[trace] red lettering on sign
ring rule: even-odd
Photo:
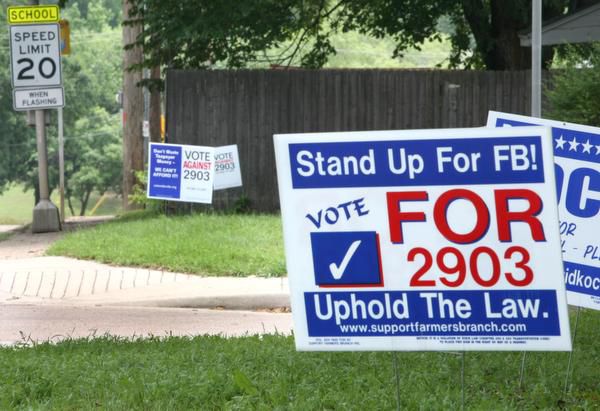
[[[536,216],[541,212],[543,205],[541,198],[535,192],[525,189],[509,189],[505,190],[495,190],[495,202],[497,217],[498,235],[501,242],[510,242],[512,238],[510,226],[511,222],[522,222],[527,224],[530,228],[533,240],[538,241],[545,241],[545,236],[541,221]],[[524,211],[509,211],[509,205],[510,200],[520,200],[528,201],[529,207]]]
[[[433,210],[433,218],[436,228],[445,239],[458,244],[467,244],[479,241],[486,235],[489,229],[491,215],[490,210],[483,199],[476,192],[466,189],[452,189],[445,192],[436,200]],[[525,189],[494,190],[495,213],[498,232],[498,240],[502,242],[512,242],[511,223],[524,223],[529,226],[533,241],[545,241],[545,235],[541,221],[537,217],[542,210],[543,204],[541,198],[533,191]],[[401,211],[401,203],[408,201],[428,201],[428,193],[424,191],[409,191],[405,192],[387,192],[388,219],[391,243],[404,243],[402,224],[406,222],[425,222],[427,218],[423,211],[415,211],[407,212]],[[466,200],[474,206],[476,219],[475,225],[471,231],[466,233],[458,233],[452,229],[448,220],[447,211],[451,203],[459,199]],[[511,210],[510,204],[514,199],[527,202],[527,208],[523,211],[517,211]]]
[[[455,243],[462,244],[474,243],[483,237],[486,233],[489,227],[490,218],[488,209],[483,199],[473,191],[462,189],[454,189],[446,192],[441,195],[436,202],[434,208],[434,220],[439,231],[447,239]],[[475,226],[469,233],[461,234],[452,230],[448,223],[447,214],[447,210],[451,203],[459,199],[463,199],[469,201],[475,208],[477,217]]]
[[[428,194],[424,191],[414,191],[412,192],[388,192],[387,197],[388,215],[391,243],[404,243],[401,223],[404,221],[413,222],[425,221],[425,214],[422,212],[400,212],[400,201],[428,201]]]

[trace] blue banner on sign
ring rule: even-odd
[[[592,133],[557,127],[552,127],[552,133],[554,152],[555,156],[574,159],[578,160],[596,162],[600,161],[600,135]],[[506,125],[513,126],[535,126],[536,124],[500,118],[496,120],[496,127],[502,127]]]
[[[316,284],[323,287],[341,287],[353,285],[370,286],[383,286],[382,275],[380,265],[379,243],[377,233],[372,230],[367,232],[317,232],[311,233],[311,243]]]
[[[445,139],[429,139],[398,141],[387,141],[289,144],[293,188],[377,187],[394,186],[442,185],[471,184],[489,184],[536,183],[544,181],[544,171],[540,137],[528,136],[524,137]]]
[[[371,291],[349,292],[304,292],[309,337],[343,336],[482,336],[559,336],[560,332],[558,317],[557,296],[555,290],[525,290],[447,291]]]
[[[181,146],[154,144],[150,144],[151,149],[149,155],[148,196],[155,197],[179,199],[180,195],[181,166],[182,150]]]
[[[600,268],[564,261],[565,275],[565,282],[567,291],[582,293],[597,297],[600,297]]]

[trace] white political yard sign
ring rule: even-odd
[[[557,185],[561,241],[568,304],[600,310],[600,128],[505,113],[490,111],[488,115],[488,127],[495,127],[543,125],[551,127]]]
[[[212,198],[214,178],[214,147],[155,143],[150,143],[149,148],[148,175],[147,196],[148,198],[178,201],[204,203],[212,204]]]
[[[10,33],[12,83],[14,88],[41,88],[62,85],[59,30],[59,24],[41,24],[27,25],[11,25],[9,29]]]
[[[300,350],[492,350],[571,350],[571,344],[562,266],[550,129],[545,127],[515,129],[456,129],[274,135],[274,139],[296,346]]]
[[[227,146],[215,147],[215,169],[214,190],[218,190],[243,186],[242,185],[242,181],[240,165],[237,145],[229,145]]]

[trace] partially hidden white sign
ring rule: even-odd
[[[215,172],[214,189],[218,190],[243,186],[237,145],[228,145],[228,146],[215,147]]]
[[[556,195],[549,127],[511,129],[457,129],[274,135],[287,268],[290,284],[296,349],[341,351],[356,350],[571,350],[571,344],[561,256]]]
[[[147,193],[148,198],[201,203],[212,203],[212,197],[214,178],[214,147],[155,143],[150,143],[149,150],[148,182]]]
[[[495,127],[543,125],[552,127],[552,140],[557,184],[561,242],[568,304],[576,306],[600,310],[600,128],[505,113],[490,111],[488,115],[488,127]]]

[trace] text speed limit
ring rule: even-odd
[[[36,25],[26,25],[10,26],[12,83],[15,88],[32,87],[59,86],[62,84],[60,60],[59,24],[38,24]]]

